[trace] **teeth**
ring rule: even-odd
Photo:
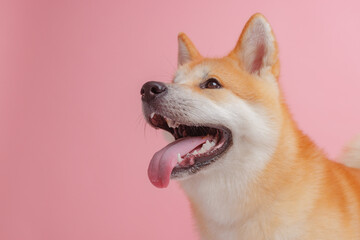
[[[206,152],[206,151],[203,146],[198,152],[198,154],[201,154]]]
[[[177,158],[178,163],[180,163],[185,159],[181,158],[181,157],[180,153],[178,153]]]
[[[215,142],[213,141],[210,142],[208,139],[202,146],[202,148],[197,152],[200,154],[204,153],[209,150],[214,146],[215,146]]]
[[[172,122],[174,122],[170,119],[166,118],[165,119],[169,127],[172,127]]]
[[[165,118],[165,119],[167,123],[170,128],[177,128],[180,124],[171,119]]]
[[[184,155],[184,158],[182,158],[180,153],[177,154],[177,161],[179,165],[181,163],[185,160],[183,159],[187,159],[189,165],[193,165],[195,162],[195,155],[201,154],[206,152],[216,145],[215,141],[211,141],[207,140],[202,146],[202,147],[199,151],[195,150],[191,153],[187,153],[185,157]]]
[[[150,118],[153,118],[155,114],[154,111],[152,114],[151,112]]]
[[[192,165],[196,164],[195,163],[195,160],[193,156],[192,158],[191,156],[189,164]]]

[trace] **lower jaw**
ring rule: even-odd
[[[215,157],[207,161],[201,162],[194,162],[196,163],[188,167],[180,167],[182,168],[175,167],[172,171],[171,175],[171,179],[179,179],[184,178],[191,175],[195,174],[204,168],[209,165],[213,162],[215,162],[218,157]]]
[[[224,134],[228,134],[224,140],[223,138],[224,142],[223,145],[219,148],[219,152],[215,155],[210,155],[201,157],[197,159],[195,159],[195,163],[193,165],[185,166],[181,166],[183,167],[178,166],[173,169],[171,173],[171,179],[181,180],[182,179],[195,174],[207,167],[221,158],[226,152],[232,144],[232,139],[231,132],[227,132]]]

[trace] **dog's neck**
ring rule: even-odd
[[[234,164],[230,168],[220,161],[241,161],[259,158],[259,151],[251,150],[244,156],[227,155],[226,157],[231,159],[222,159],[213,167],[204,173],[200,173],[187,180],[182,181],[181,185],[187,194],[191,204],[194,216],[203,239],[233,239],[243,231],[247,239],[259,239],[266,234],[266,229],[270,229],[271,223],[275,224],[276,215],[280,214],[275,207],[292,194],[291,189],[295,186],[297,181],[301,181],[301,174],[308,174],[300,162],[307,158],[306,155],[314,155],[321,159],[325,158],[311,141],[299,131],[289,115],[285,110],[284,118],[278,138],[277,144],[263,166],[259,168],[253,164]],[[293,173],[295,168],[299,174]],[[290,196],[294,198],[298,196]]]

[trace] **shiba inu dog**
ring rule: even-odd
[[[184,33],[179,34],[178,68],[172,83],[146,82],[141,89],[144,117],[151,126],[170,132],[176,140],[154,154],[148,169],[148,176],[153,185],[160,188],[167,187],[171,178],[178,180],[188,196],[201,238],[207,240],[258,239],[335,239],[360,239],[360,170],[355,167],[360,167],[360,140],[354,142],[344,156],[345,165],[328,160],[312,141],[298,129],[289,112],[279,87],[279,70],[278,47],[272,30],[266,19],[260,14],[255,14],[247,22],[235,47],[226,57],[213,59],[202,57],[188,37]]]

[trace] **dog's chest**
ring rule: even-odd
[[[193,208],[200,233],[203,240],[220,240],[224,239],[228,240],[243,239],[255,239],[259,240],[264,239],[299,239],[302,229],[299,225],[287,224],[286,218],[280,220],[279,216],[281,213],[270,207],[260,207],[248,198],[243,197],[249,194],[239,189],[233,189],[230,194],[211,184],[201,186],[192,184],[184,188],[193,204]]]
[[[187,185],[183,185],[184,190],[188,195],[193,207],[195,218],[200,225],[198,227],[201,233],[203,239],[225,239],[227,240],[238,239],[241,235],[242,239],[262,239],[263,233],[261,229],[261,224],[263,219],[268,218],[254,213],[255,207],[243,197],[247,194],[240,189],[225,189],[216,185],[220,183],[215,180],[213,181],[208,179],[206,184],[201,184],[201,182],[194,183]],[[252,216],[251,218],[247,216]]]

